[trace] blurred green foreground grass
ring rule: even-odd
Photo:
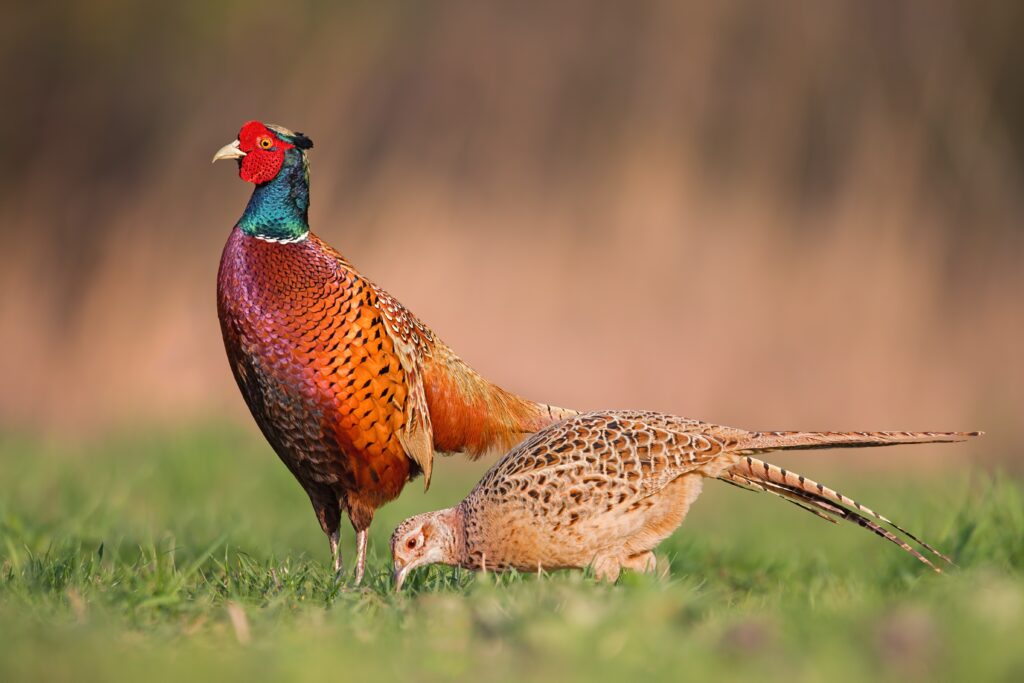
[[[755,677],[759,680],[1024,680],[1024,485],[999,475],[952,473],[927,479],[855,476],[822,478],[929,539],[956,559],[959,567],[939,577],[895,547],[851,525],[831,526],[772,497],[746,493],[712,482],[681,529],[659,549],[660,577],[627,575],[614,587],[598,585],[578,573],[494,578],[445,568],[421,569],[404,595],[392,595],[387,572],[387,537],[406,515],[454,503],[469,490],[487,464],[467,465],[453,459],[440,462],[429,494],[415,481],[396,502],[381,510],[372,529],[367,587],[358,591],[332,581],[324,539],[303,493],[266,446],[250,433],[198,428],[187,433],[111,438],[81,448],[55,447],[11,436],[0,439],[0,680],[123,680],[396,678],[421,680],[622,679],[628,676],[680,679]],[[800,471],[810,477],[821,471],[815,455],[802,458]],[[347,558],[352,556],[350,527],[344,522]]]

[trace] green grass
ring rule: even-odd
[[[186,433],[124,437],[70,450],[10,436],[0,441],[0,680],[360,680],[364,677],[429,680],[620,679],[637,676],[678,679],[757,677],[760,681],[967,680],[1024,680],[1024,485],[999,476],[956,474],[922,480],[833,475],[822,479],[896,519],[956,557],[959,568],[937,577],[908,555],[852,525],[832,526],[773,498],[711,483],[682,528],[659,549],[662,577],[625,575],[615,587],[599,585],[578,573],[495,577],[442,568],[418,571],[402,596],[389,591],[386,541],[391,529],[408,514],[453,503],[468,491],[482,470],[450,459],[437,465],[433,489],[424,495],[419,481],[379,514],[372,530],[367,587],[358,591],[334,581],[328,569],[327,546],[303,493],[265,445],[249,432],[197,429]],[[812,477],[840,456],[799,456],[799,471]],[[347,557],[352,557],[352,538],[346,523]]]

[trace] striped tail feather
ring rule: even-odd
[[[819,510],[816,506],[793,497],[788,496],[782,491],[772,488],[765,484],[756,482],[728,470],[718,476],[719,480],[746,491],[771,493],[778,496],[804,510],[813,514],[830,523],[838,523],[836,518]]]
[[[732,484],[748,489],[773,493],[829,521],[835,522],[837,518],[853,522],[897,545],[940,574],[942,570],[902,538],[881,526],[875,520],[889,525],[939,558],[955,567],[953,561],[947,556],[891,520],[854,500],[810,479],[746,455],[735,465],[718,477]]]

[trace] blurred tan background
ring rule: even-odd
[[[485,376],[531,397],[576,407],[645,407],[757,428],[986,429],[990,434],[974,454],[1013,464],[1024,441],[1024,74],[1024,4],[1004,2],[682,2],[432,3],[234,2],[130,3],[99,0],[66,4],[20,3],[0,23],[2,163],[0,167],[0,428],[74,437],[126,425],[184,424],[213,417],[252,426],[225,362],[213,300],[220,247],[251,193],[229,163],[210,167],[210,156],[253,117],[301,130],[312,139],[312,228],[403,301]]]

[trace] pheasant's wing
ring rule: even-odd
[[[607,411],[579,415],[550,426],[525,441],[507,454],[488,472],[470,495],[524,501],[532,505],[561,505],[560,501],[587,502],[595,509],[609,505],[629,505],[658,492],[680,475],[707,467],[734,446],[740,431],[720,428],[697,421],[646,412]],[[733,462],[722,462],[723,469]]]
[[[391,339],[405,375],[408,392],[405,407],[405,423],[398,436],[409,457],[417,463],[423,471],[425,490],[429,488],[434,452],[433,431],[425,393],[423,378],[424,370],[423,358],[433,339],[431,331],[387,292],[370,282],[371,287],[376,297],[376,305],[382,316],[385,330]]]
[[[319,241],[322,249],[333,258],[336,264],[364,295],[361,305],[371,311],[367,329],[355,334],[364,334],[372,339],[361,339],[361,346],[374,343],[372,338],[385,334],[400,367],[391,367],[390,363],[380,363],[376,371],[380,377],[390,376],[393,383],[402,384],[403,394],[402,410],[404,414],[400,424],[395,426],[395,433],[406,455],[419,465],[424,475],[425,487],[429,487],[434,453],[432,425],[425,395],[423,379],[424,356],[433,340],[432,332],[387,292],[361,275],[341,254],[324,242]],[[373,365],[368,358],[362,358],[360,365]],[[385,346],[378,338],[378,348]]]

